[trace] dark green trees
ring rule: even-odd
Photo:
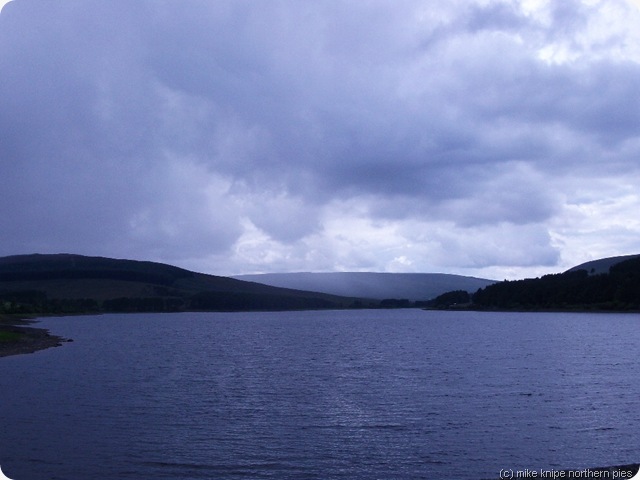
[[[624,311],[640,309],[640,257],[621,262],[611,267],[608,274],[591,275],[585,270],[571,271],[560,274],[547,275],[540,278],[515,281],[506,281],[494,284],[479,290],[472,296],[475,307],[493,309],[528,309],[537,310],[541,309],[556,310],[568,309],[573,310],[607,310]]]

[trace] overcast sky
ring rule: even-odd
[[[445,272],[499,279],[529,277],[560,271],[589,259],[640,252],[640,4],[629,0],[415,0],[317,1],[167,0],[15,0],[4,4],[0,17],[0,255],[63,252],[160,261],[214,274],[303,271]]]

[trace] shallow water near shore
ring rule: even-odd
[[[640,316],[615,314],[438,312],[417,310],[366,310],[259,313],[197,313],[49,318],[34,326],[49,328],[52,334],[73,338],[75,342],[33,354],[0,358],[0,411],[2,422],[0,461],[3,473],[14,480],[111,478],[250,479],[465,479],[498,478],[501,469],[581,468],[638,462],[640,436],[640,364],[637,353],[640,342]]]

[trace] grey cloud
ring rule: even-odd
[[[0,174],[7,185],[0,213],[11,222],[3,234],[2,254],[24,249],[125,251],[134,256],[180,257],[228,251],[243,234],[242,221],[249,221],[271,238],[288,245],[322,232],[325,210],[334,200],[367,199],[366,210],[373,218],[447,220],[461,228],[504,224],[537,225],[556,215],[562,199],[549,188],[549,179],[578,169],[588,177],[591,164],[633,168],[640,107],[634,91],[640,76],[637,62],[604,60],[554,64],[541,61],[536,52],[551,37],[568,42],[594,13],[578,2],[551,7],[550,26],[522,12],[517,3],[434,2],[427,7],[420,2],[335,2],[258,4],[254,2],[66,0],[62,2],[15,0],[0,14]]]
[[[463,24],[465,28],[471,32],[487,31],[503,31],[515,33],[522,29],[530,28],[530,24],[526,19],[521,11],[519,11],[515,5],[507,3],[495,3],[481,6],[477,5],[470,5],[468,15]]]

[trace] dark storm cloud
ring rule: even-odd
[[[302,239],[327,235],[331,220],[345,214],[343,204],[360,205],[354,210],[374,221],[450,222],[456,229],[512,224],[514,229],[547,223],[563,209],[565,197],[557,192],[564,178],[637,171],[638,85],[640,70],[637,60],[604,55],[607,46],[625,44],[616,31],[586,45],[582,36],[602,11],[577,1],[554,3],[533,12],[514,2],[367,2],[125,1],[66,0],[59,2],[16,0],[7,4],[0,17],[0,173],[6,186],[0,212],[5,219],[0,253],[61,250],[167,259],[196,259],[240,249],[254,226],[272,240],[303,253]],[[557,256],[547,234],[535,235],[542,264]],[[543,53],[567,50],[581,61],[545,59]]]

